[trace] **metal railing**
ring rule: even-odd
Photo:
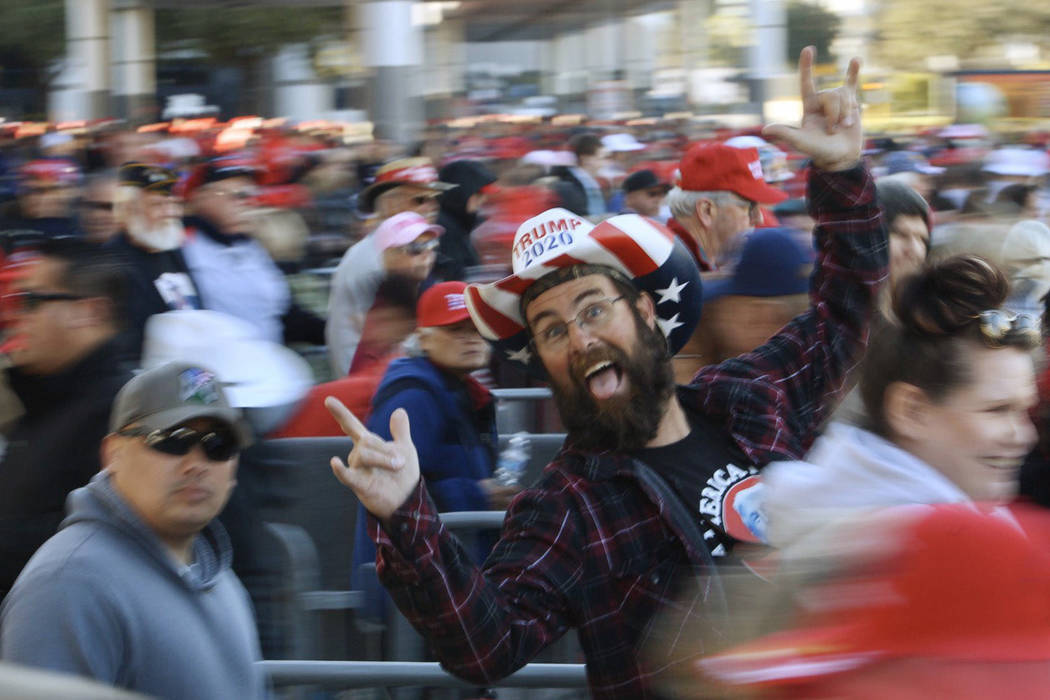
[[[316,685],[332,688],[352,688],[414,686],[472,688],[478,685],[457,678],[441,668],[437,662],[316,661],[281,661],[258,662],[275,686]],[[508,688],[585,688],[587,684],[585,664],[532,663],[490,686]]]

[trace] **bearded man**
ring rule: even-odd
[[[565,445],[538,480],[510,503],[499,541],[482,568],[473,565],[461,544],[445,529],[425,485],[405,412],[392,414],[390,442],[369,432],[333,398],[329,409],[355,442],[346,463],[333,457],[332,470],[370,512],[369,533],[376,542],[378,578],[445,668],[472,683],[488,686],[518,669],[571,628],[576,628],[585,655],[590,691],[595,698],[654,698],[657,673],[694,660],[678,645],[645,657],[658,612],[709,631],[715,639],[726,635],[725,604],[715,562],[726,558],[736,541],[754,541],[763,524],[734,500],[752,498],[761,465],[806,453],[865,341],[866,323],[887,264],[887,244],[875,203],[873,180],[860,162],[862,135],[855,94],[859,64],[852,61],[843,87],[817,93],[812,78],[813,50],[805,49],[799,62],[804,114],[801,128],[770,126],[765,131],[813,159],[809,196],[820,224],[814,233],[820,254],[812,283],[813,306],[756,351],[701,371],[689,386],[674,387],[669,360],[688,338],[700,316],[700,272],[684,244],[656,222],[636,215],[619,215],[594,226],[565,210],[550,210],[522,225],[512,247],[514,275],[489,285],[469,285],[465,295],[473,323],[498,351],[547,375],[569,433]],[[684,590],[680,585],[690,575],[700,583]]]
[[[106,245],[125,259],[129,270],[128,317],[124,347],[129,359],[137,361],[141,354],[145,324],[150,316],[172,310],[202,308],[198,291],[191,277],[181,249],[185,235],[181,219],[182,205],[171,193],[178,176],[171,170],[150,164],[130,162],[120,167],[114,213],[122,231]]]

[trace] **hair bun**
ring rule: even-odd
[[[894,291],[894,312],[904,331],[929,336],[953,336],[975,322],[976,316],[982,311],[999,308],[1008,296],[1009,281],[999,269],[984,258],[969,253],[949,257],[925,267],[915,274],[901,281]]]

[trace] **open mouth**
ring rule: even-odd
[[[609,360],[603,360],[591,365],[585,372],[585,383],[592,396],[598,400],[608,399],[620,389],[623,381],[623,371],[619,366]]]
[[[985,458],[984,464],[994,469],[1002,471],[1014,471],[1018,469],[1022,463],[1024,458],[1007,457],[1005,458]]]

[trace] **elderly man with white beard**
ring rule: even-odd
[[[125,259],[129,269],[128,310],[124,348],[130,359],[137,361],[141,353],[145,324],[150,316],[171,310],[202,309],[198,292],[189,272],[181,250],[185,235],[181,219],[182,205],[171,193],[178,176],[172,170],[146,163],[130,162],[120,167],[114,214],[122,231],[106,245]]]

